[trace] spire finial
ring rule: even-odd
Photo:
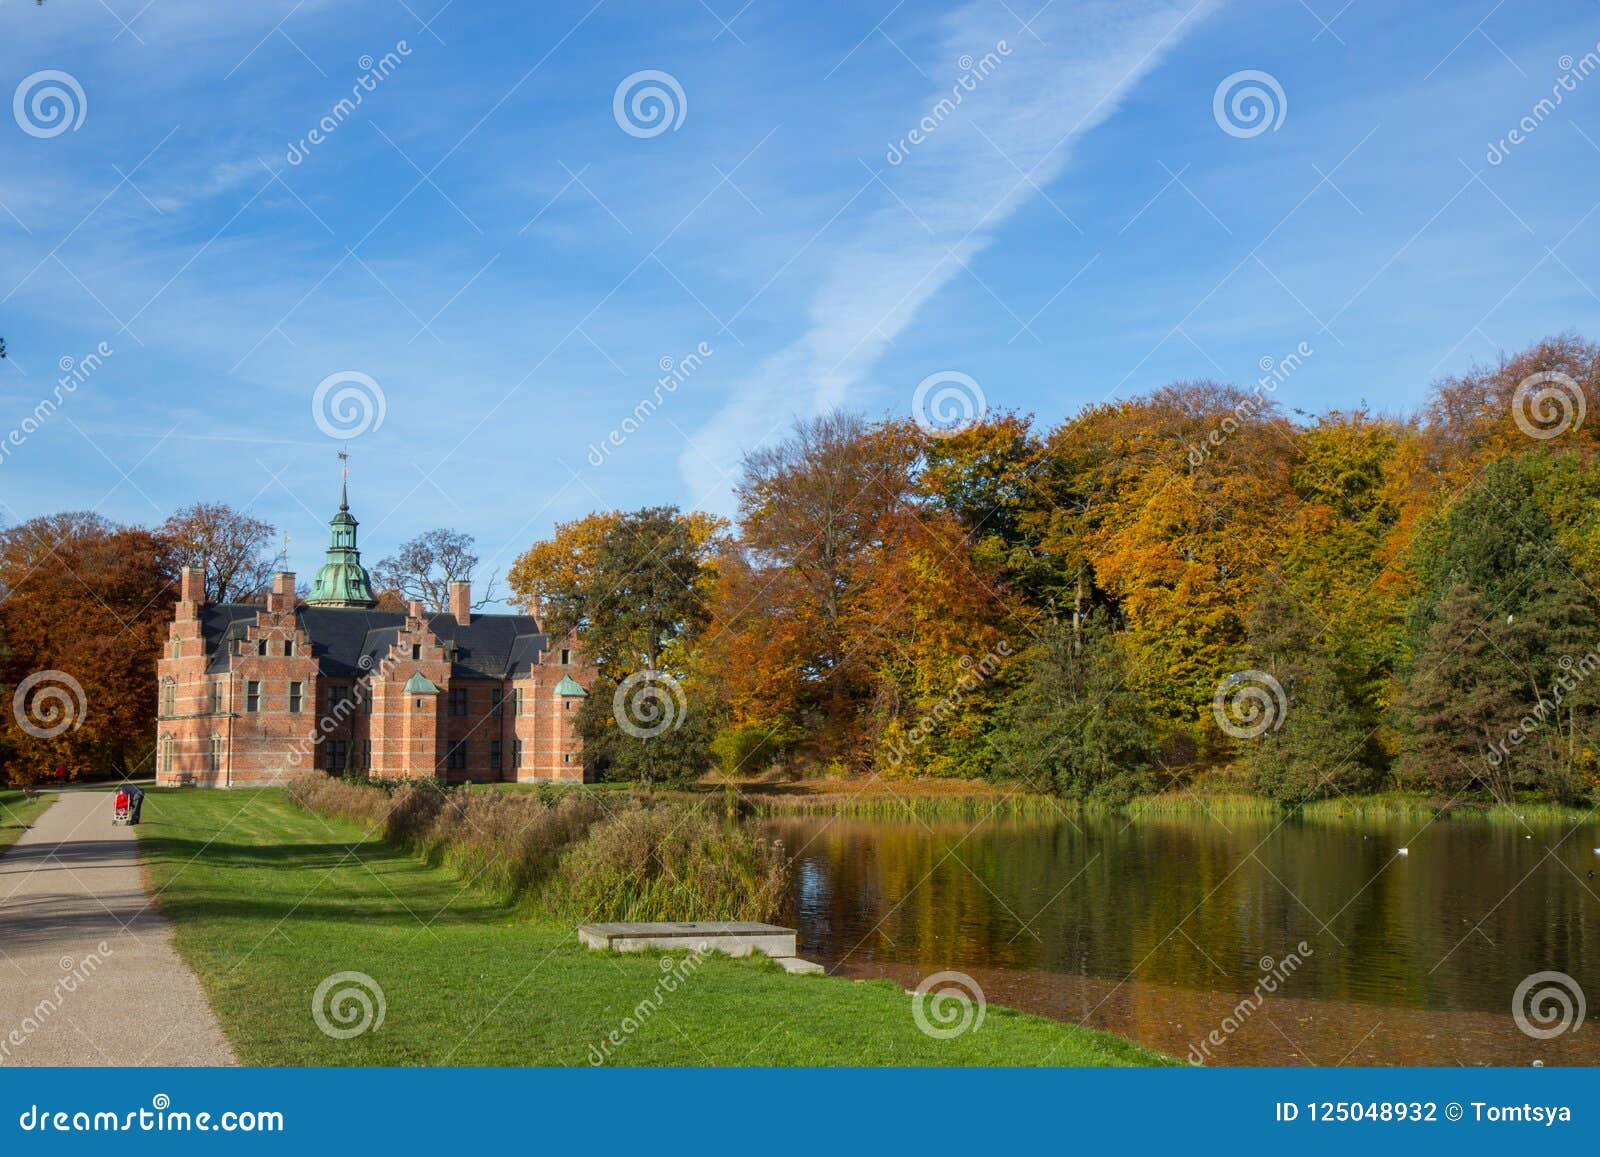
[[[341,502],[340,509],[343,513],[348,511],[348,443],[338,452],[338,456],[341,460]]]

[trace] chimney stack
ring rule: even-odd
[[[451,613],[459,625],[465,627],[470,625],[471,615],[471,591],[470,582],[465,580],[452,580],[449,585],[449,605]]]
[[[293,611],[295,603],[295,573],[286,571],[274,572],[270,593],[268,597],[268,612],[285,613]]]
[[[411,599],[407,603],[408,617],[412,620],[421,620],[424,616],[424,605],[421,599]]]
[[[204,567],[184,565],[180,572],[180,599],[176,614],[176,619],[193,619],[197,617],[198,609],[205,601]]]

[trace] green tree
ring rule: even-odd
[[[1069,623],[1051,622],[1027,653],[1028,669],[1023,682],[1008,698],[1001,710],[994,741],[1002,756],[1002,774],[1018,775],[1036,788],[1076,799],[1122,803],[1150,785],[1149,771],[1154,758],[1155,735],[1145,703],[1128,685],[1127,663],[1112,634],[1099,616],[1090,616],[1076,632]]]

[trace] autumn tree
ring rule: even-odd
[[[687,517],[673,507],[652,507],[629,513],[600,516],[559,527],[554,542],[541,544],[520,558],[512,573],[513,590],[523,599],[540,605],[546,631],[559,636],[575,630],[599,674],[579,713],[577,727],[585,742],[585,756],[612,778],[688,777],[708,770],[716,706],[692,681],[687,650],[709,618],[707,568],[718,524],[703,517]]]
[[[144,529],[118,527],[95,515],[78,512],[37,518],[0,532],[0,581],[6,596],[0,603],[0,635],[6,642],[0,661],[0,692],[9,704],[20,690],[23,702],[3,716],[8,752],[7,776],[24,781],[64,771],[68,776],[147,769],[153,746],[157,703],[155,665],[176,600],[177,553],[163,537]]]

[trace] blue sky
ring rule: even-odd
[[[1428,4],[981,0],[966,4],[587,0],[531,5],[432,0],[270,0],[243,6],[172,0],[0,0],[0,94],[15,97],[0,125],[0,327],[12,356],[0,365],[0,441],[56,391],[61,360],[113,351],[0,461],[0,518],[90,507],[120,521],[151,522],[200,497],[247,507],[291,534],[290,565],[306,574],[317,566],[337,491],[337,432],[351,425],[352,491],[369,561],[433,525],[469,530],[496,570],[559,521],[596,509],[668,502],[728,512],[739,455],[801,416],[832,405],[905,416],[928,375],[966,374],[990,409],[1025,409],[1050,424],[1090,403],[1190,378],[1254,382],[1265,359],[1311,350],[1276,396],[1289,408],[1413,408],[1433,380],[1565,329],[1600,335],[1600,75],[1579,75],[1600,40],[1600,5],[1590,2]],[[712,351],[620,445],[592,454],[656,388],[662,362]],[[382,424],[313,408],[319,383],[382,400]],[[628,118],[628,92],[664,84],[673,127]],[[1242,85],[1266,92],[1272,128],[1230,116],[1227,95]],[[1525,116],[1537,127],[1489,158]],[[54,86],[73,108],[54,105],[29,98]],[[359,106],[334,113],[366,75]],[[936,108],[967,77],[958,108]],[[1537,110],[1566,76],[1560,105]]]

